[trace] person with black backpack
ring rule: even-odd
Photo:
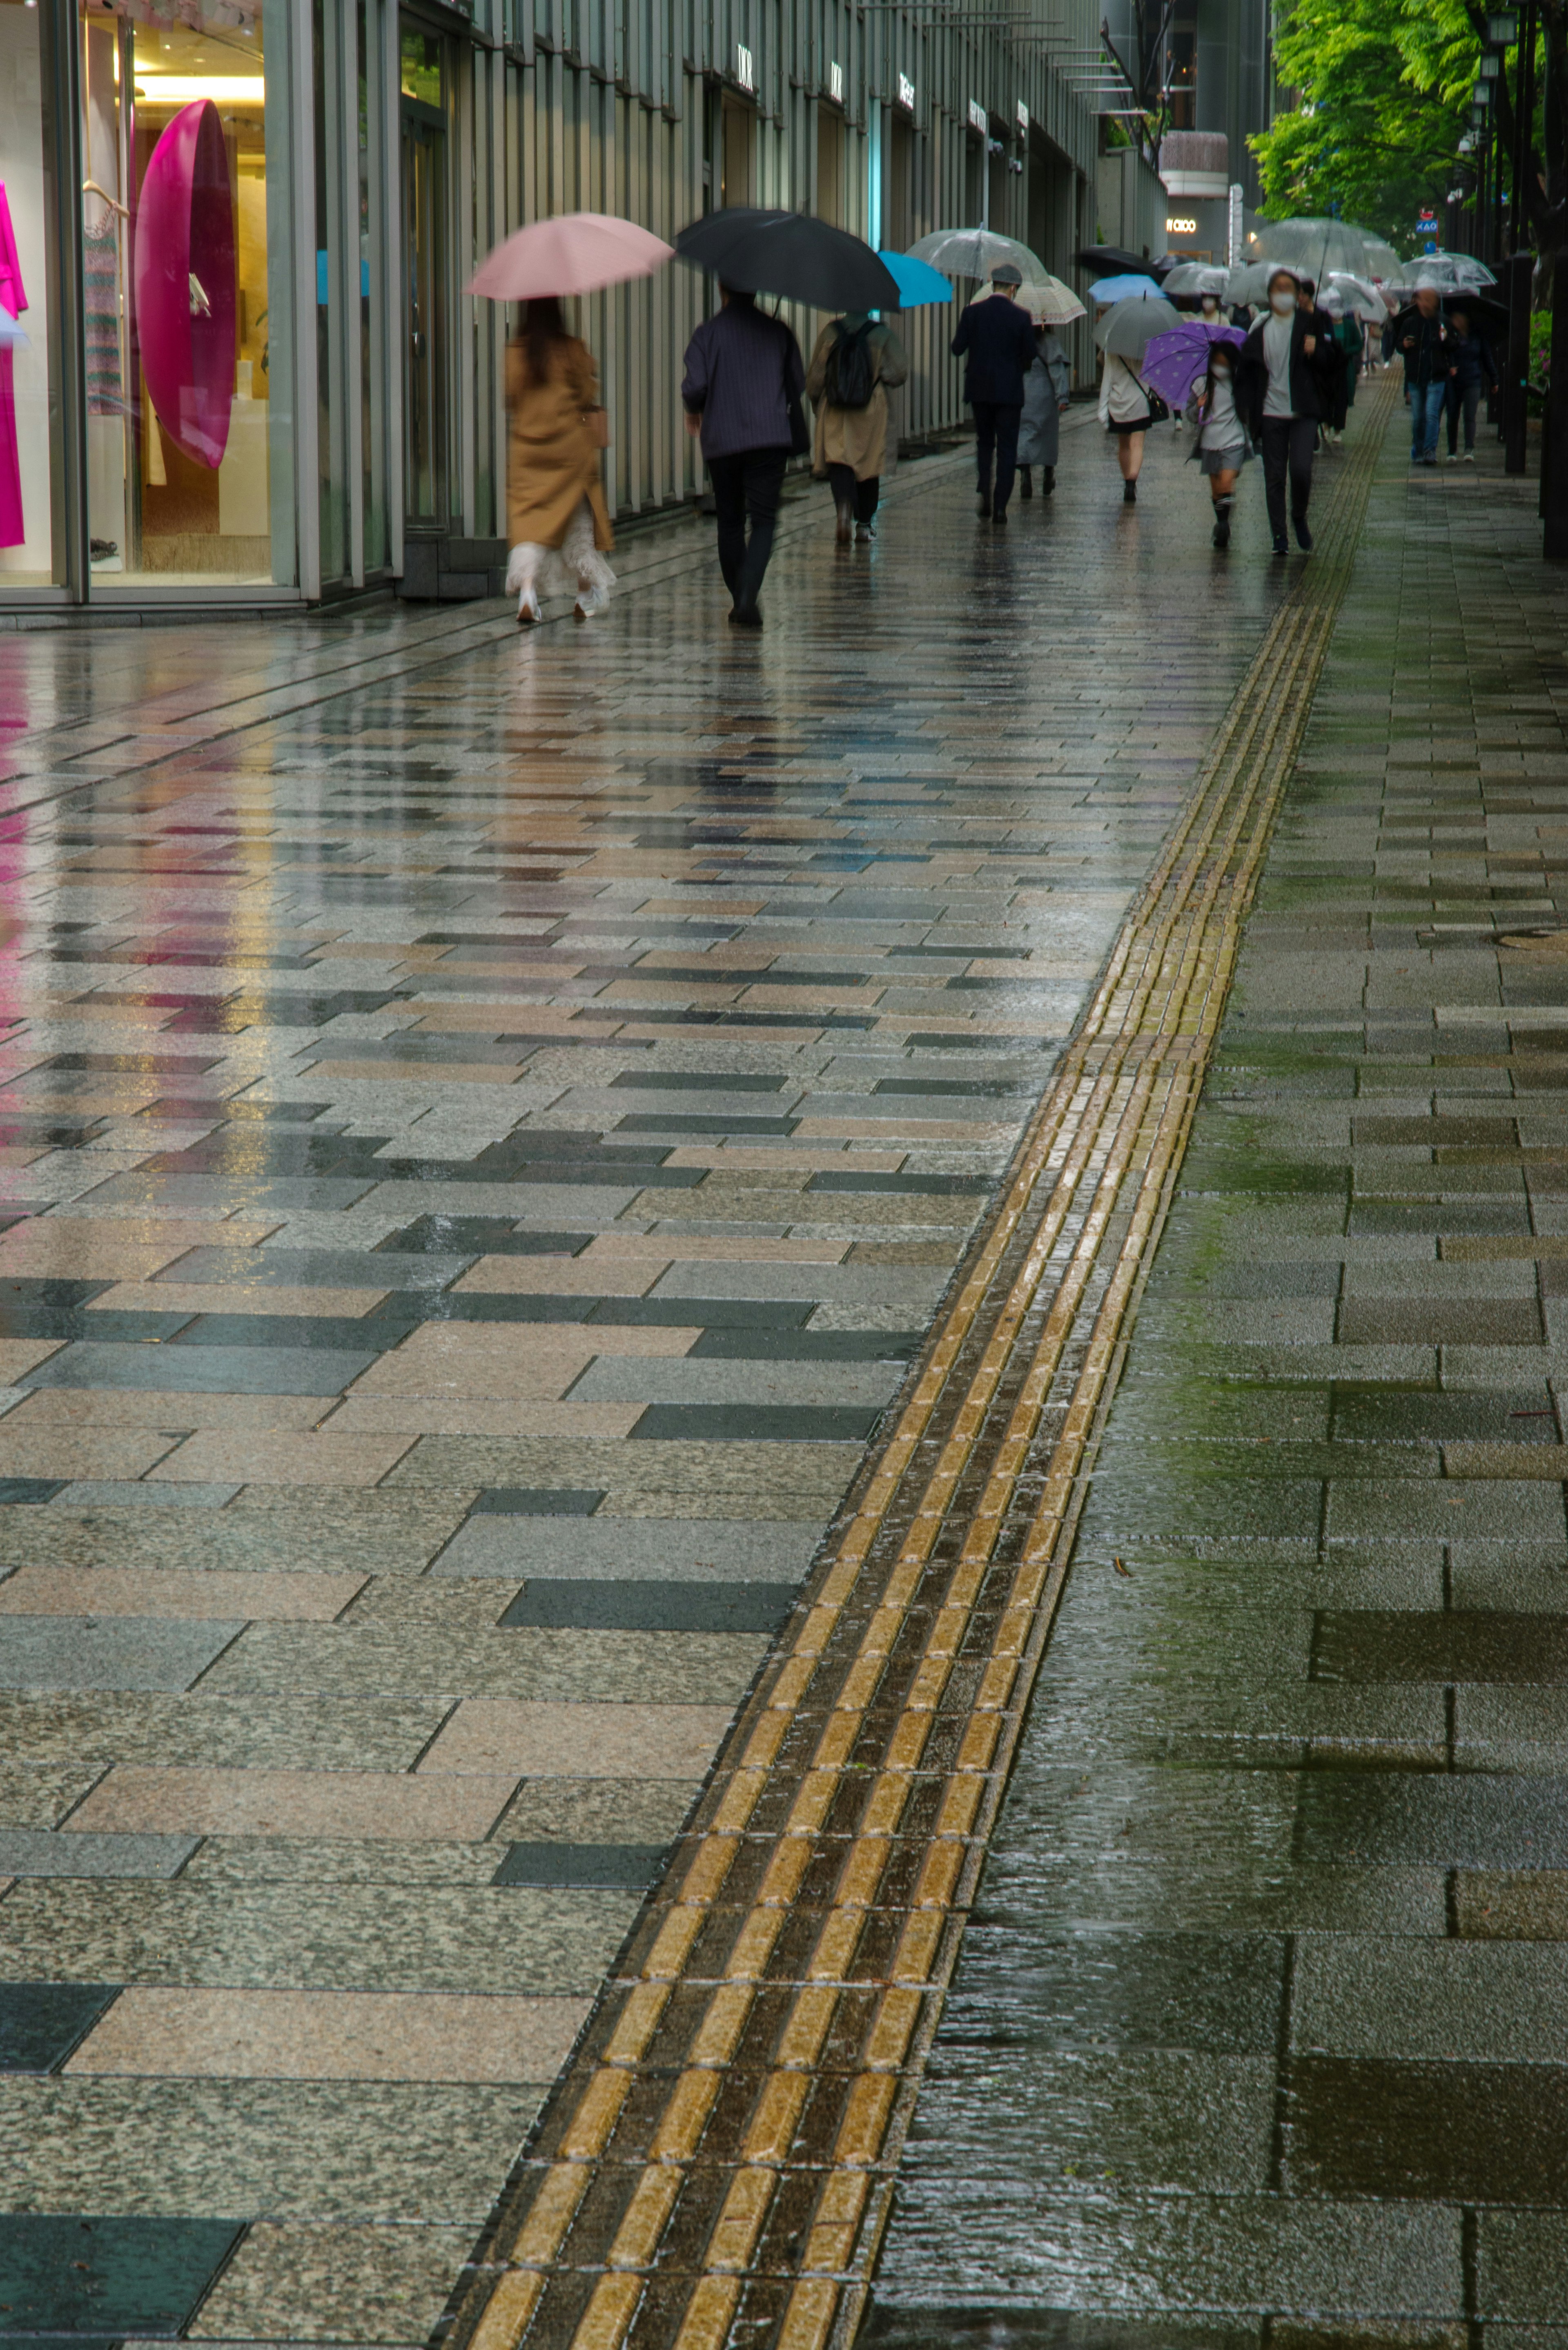
[[[805,391],[815,406],[813,475],[829,482],[836,513],[836,543],[871,539],[886,456],[888,411],[887,390],[905,383],[909,368],[902,345],[891,328],[862,312],[847,314],[826,326],[816,341],[805,379]]]

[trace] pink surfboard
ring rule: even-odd
[[[140,362],[160,424],[170,440],[194,463],[214,470],[223,458],[229,430],[236,357],[235,224],[226,150],[217,108],[203,99],[181,109],[163,130],[151,156],[140,194],[135,231],[134,283]]]

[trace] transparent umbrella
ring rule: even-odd
[[[1266,302],[1269,281],[1277,269],[1283,267],[1295,272],[1301,265],[1279,255],[1272,255],[1269,258],[1247,261],[1227,274],[1225,298],[1233,305],[1261,305]]]
[[[1402,261],[1393,247],[1381,239],[1366,236],[1364,240],[1366,257],[1365,274],[1376,280],[1397,285],[1405,283],[1409,265]]]
[[[1026,283],[1044,282],[1051,275],[1032,249],[1018,241],[982,228],[935,231],[906,248],[910,256],[924,261],[948,276],[986,280],[996,266],[1008,262],[1019,267]]]
[[[1422,257],[1414,266],[1414,282],[1417,286],[1426,284],[1435,286],[1444,292],[1478,289],[1497,284],[1496,276],[1482,262],[1463,254],[1448,252]]]
[[[1170,270],[1162,282],[1161,290],[1168,298],[1179,296],[1201,297],[1204,294],[1225,295],[1230,273],[1224,265],[1195,263],[1181,263]]]
[[[1369,280],[1351,273],[1332,272],[1328,281],[1328,288],[1337,294],[1345,307],[1353,308],[1360,317],[1379,323],[1387,316],[1387,306],[1375,286]]]
[[[1277,265],[1290,265],[1320,281],[1333,270],[1366,275],[1366,238],[1352,224],[1327,217],[1302,216],[1280,222],[1264,221],[1257,233],[1259,252],[1272,255]],[[1246,259],[1254,258],[1250,248]]]

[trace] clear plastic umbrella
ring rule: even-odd
[[[1278,255],[1266,259],[1251,260],[1228,272],[1225,291],[1226,299],[1231,304],[1258,306],[1266,302],[1270,279],[1277,270],[1283,267],[1297,275],[1300,265]]]
[[[1209,293],[1224,297],[1230,273],[1225,265],[1194,263],[1181,263],[1170,270],[1162,282],[1161,290],[1167,296],[1183,296],[1198,297]]]
[[[1388,315],[1388,307],[1376,287],[1369,280],[1351,273],[1332,272],[1324,296],[1326,303],[1329,291],[1337,296],[1345,307],[1352,308],[1361,317],[1378,324]]]
[[[926,262],[947,276],[988,279],[994,268],[1007,262],[1019,267],[1026,283],[1045,282],[1051,276],[1039,257],[1024,244],[983,228],[936,231],[907,247],[909,255]]]
[[[1351,224],[1324,216],[1303,216],[1279,222],[1264,221],[1257,233],[1260,249],[1273,256],[1277,265],[1290,265],[1319,281],[1333,271],[1366,275],[1366,238]]]
[[[1409,265],[1402,261],[1393,247],[1381,239],[1366,236],[1364,240],[1366,255],[1365,274],[1375,280],[1396,285],[1406,283]]]
[[[1494,274],[1482,263],[1471,256],[1456,253],[1442,253],[1423,257],[1414,265],[1414,283],[1417,287],[1424,284],[1435,286],[1444,292],[1478,289],[1495,285],[1497,281]]]

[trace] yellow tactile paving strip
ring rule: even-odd
[[[897,2158],[1030,1690],[1064,1579],[1085,1465],[1137,1283],[1152,1252],[1221,1015],[1247,909],[1345,583],[1393,392],[1386,375],[1364,402],[1314,557],[1279,613],[1210,752],[1186,811],[1133,911],[897,1424],[725,1755],[704,1805],[551,2108],[456,2316],[453,2349],[711,2350],[740,2341],[809,2350],[852,2339],[877,2256]]]

